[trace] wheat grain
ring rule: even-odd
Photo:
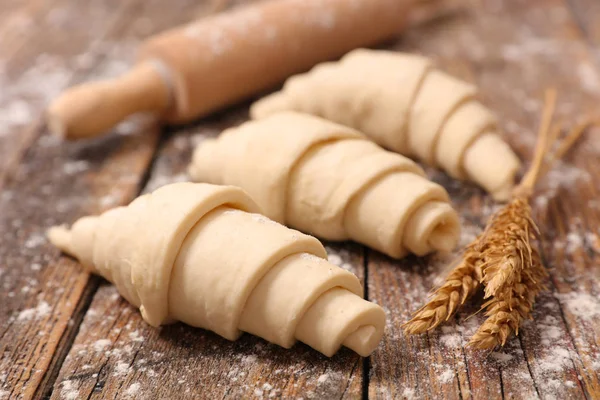
[[[505,286],[497,291],[490,300],[481,307],[487,310],[485,314],[487,318],[470,340],[469,345],[479,349],[492,349],[498,346],[504,346],[508,338],[513,334],[518,335],[519,328],[524,320],[531,319],[531,313],[536,297],[544,287],[541,283],[547,274],[543,266],[537,248],[531,247],[531,263],[523,265],[525,269],[519,281]]]
[[[431,294],[431,299],[423,306],[413,314],[412,319],[403,325],[404,329],[407,334],[419,334],[433,329],[442,323],[449,320],[466,301],[470,297],[478,290],[481,280],[481,269],[478,263],[478,253],[475,249],[477,243],[477,239],[465,249],[462,260],[453,268],[445,279],[443,284]]]
[[[537,226],[531,217],[531,209],[526,198],[516,197],[506,206],[497,212],[490,222],[483,236],[480,246],[480,257],[482,261],[483,277],[482,282],[485,286],[485,299],[493,296],[507,286],[513,285],[521,281],[522,274],[527,266],[533,264],[531,240],[535,240],[539,234]]]

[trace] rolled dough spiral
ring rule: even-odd
[[[381,307],[362,299],[362,286],[355,275],[327,262],[325,250],[317,239],[287,228],[255,212],[258,208],[246,193],[238,188],[205,184],[175,183],[138,198],[128,206],[116,208],[97,216],[80,218],[71,228],[55,227],[48,232],[49,240],[62,250],[78,258],[86,269],[103,277],[115,284],[122,296],[139,308],[144,319],[154,326],[179,320],[193,326],[209,329],[230,340],[235,340],[245,331],[287,348],[299,340],[330,357],[344,344],[364,357],[370,354],[381,340],[385,324],[385,315]]]
[[[354,240],[372,247],[392,257],[399,258],[410,252],[421,255],[437,250],[450,250],[457,244],[460,228],[457,214],[449,203],[448,195],[444,188],[428,180],[419,166],[407,158],[384,150],[353,129],[309,115],[292,112],[284,112],[256,121],[251,121],[223,132],[219,138],[205,140],[196,148],[189,171],[193,179],[210,183],[234,185],[244,188],[260,206],[263,213],[273,220],[329,240]]]
[[[282,111],[298,111],[315,115],[352,127],[364,133],[377,143],[391,150],[441,168],[454,178],[471,180],[483,187],[498,200],[508,200],[514,185],[514,178],[520,166],[519,159],[499,135],[496,119],[488,109],[475,99],[476,88],[432,67],[430,60],[419,55],[360,49],[349,53],[339,61],[319,64],[307,73],[294,76],[287,80],[282,90],[257,101],[251,108],[251,118],[258,119]]]

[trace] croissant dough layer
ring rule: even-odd
[[[330,357],[344,344],[363,356],[369,355],[382,339],[385,323],[385,314],[381,307],[362,299],[362,286],[355,275],[327,262],[325,250],[317,239],[285,227],[257,213],[258,208],[248,195],[239,188],[206,184],[176,183],[137,198],[128,206],[110,210],[99,216],[81,218],[71,228],[55,227],[48,232],[49,240],[62,250],[78,258],[86,269],[111,281],[128,301],[139,308],[145,321],[155,326],[179,320],[193,326],[209,329],[230,340],[235,340],[245,331],[287,348],[299,340]]]
[[[426,179],[423,170],[408,158],[385,151],[353,129],[306,114],[284,112],[256,121],[251,121],[223,132],[219,138],[202,141],[195,151],[189,172],[193,179],[210,183],[234,185],[244,188],[260,206],[263,213],[273,220],[329,240],[356,240],[398,259],[410,252],[421,255],[437,250],[450,250],[457,244],[460,229],[458,216],[449,203],[448,195],[442,187]]]
[[[266,97],[251,105],[251,118],[258,119],[283,111],[298,111],[322,117],[354,128],[364,133],[377,143],[401,154],[416,158],[443,169],[452,177],[472,180],[484,188],[499,200],[507,200],[514,185],[514,178],[520,166],[519,159],[499,135],[496,120],[489,110],[475,99],[476,88],[443,72],[433,69],[430,61],[422,56],[385,51],[359,49],[349,53],[339,61],[319,64],[307,73],[289,78],[281,91]]]

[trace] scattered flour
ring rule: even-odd
[[[493,352],[491,353],[491,357],[492,357],[499,362],[504,363],[511,361],[514,357],[511,355],[506,353],[498,352]]]
[[[559,321],[554,317],[548,314],[543,320],[538,323],[538,328],[540,333],[541,341],[542,345],[547,346],[555,345],[560,342],[563,335],[561,328],[559,328]]]
[[[580,234],[573,232],[569,232],[566,237],[566,247],[565,251],[569,254],[573,254],[575,252],[579,249],[581,249],[584,244],[584,239]]]
[[[67,162],[63,165],[63,172],[67,174],[68,175],[74,175],[85,171],[89,169],[90,168],[90,164],[88,161],[84,160],[79,160],[75,161],[71,161]]]
[[[24,246],[29,249],[32,249],[37,247],[46,243],[46,239],[45,236],[39,233],[34,233],[25,241]]]
[[[9,398],[10,392],[6,390],[0,390],[0,400],[5,400]]]
[[[25,321],[33,319],[41,318],[46,316],[50,313],[52,309],[48,303],[44,301],[42,301],[34,308],[27,309],[20,312],[17,317],[17,321]]]
[[[130,369],[130,367],[129,363],[125,362],[118,362],[113,373],[114,376],[120,376],[127,375]]]
[[[559,189],[564,188],[573,188],[579,181],[589,182],[591,179],[591,175],[586,171],[561,161],[557,161],[552,168],[542,179],[540,183],[540,188],[542,193],[539,197],[548,199],[554,197]]]
[[[553,389],[551,390],[557,391],[561,388],[563,383],[561,380],[557,379],[549,379],[543,383],[548,388]],[[550,397],[553,398],[554,396]]]
[[[441,383],[447,383],[451,382],[454,378],[455,374],[453,370],[448,368],[449,369],[447,369],[439,375],[439,379]]]
[[[597,72],[593,66],[589,63],[583,62],[579,62],[577,69],[577,74],[579,78],[581,86],[583,89],[591,93],[600,93],[600,78]]]
[[[600,317],[600,299],[587,293],[573,292],[565,294],[556,294],[555,296],[559,299],[561,303],[565,305],[568,310],[575,315],[583,319],[592,321],[596,318]]]
[[[41,54],[36,58],[35,65],[23,72],[15,79],[4,72],[0,65],[0,86],[2,90],[0,97],[0,137],[19,131],[18,128],[31,122],[34,117],[48,100],[57,94],[66,83],[70,72],[65,67],[61,59],[45,54]]]
[[[274,388],[273,387],[271,384],[267,383],[264,383],[266,384],[263,384],[262,389],[265,391],[270,391]]]
[[[102,197],[98,200],[99,205],[104,209],[114,207],[118,202],[118,197],[114,195],[110,194],[109,194]]]
[[[77,400],[79,397],[79,392],[72,381],[68,380],[61,382],[61,388],[60,392],[62,400]]]
[[[257,361],[257,357],[254,355],[247,355],[242,358],[242,362],[245,363],[254,363]]]
[[[326,382],[329,378],[329,374],[326,373],[319,376],[317,380],[318,383],[322,383]]]
[[[560,42],[554,40],[534,38],[532,37],[521,42],[504,46],[501,51],[501,54],[504,59],[508,61],[520,61],[527,57],[543,55],[541,56],[551,56],[555,55],[561,51]]]
[[[142,342],[145,340],[143,336],[141,335],[140,334],[138,330],[136,330],[128,334],[131,341],[136,342]]]
[[[402,398],[408,400],[414,400],[416,399],[415,394],[415,390],[411,388],[405,388],[402,393]]]
[[[138,384],[137,382],[130,385],[125,392],[125,395],[129,397],[136,397],[138,393],[141,386],[139,382]]]
[[[557,347],[549,349],[548,353],[546,356],[539,360],[539,365],[543,373],[546,374],[554,372],[560,372],[562,371],[571,364],[571,357],[570,353],[568,349]]]
[[[456,331],[453,327],[449,326],[442,326],[442,333],[440,336],[440,341],[445,347],[453,349],[462,348],[462,339],[460,335]]]
[[[101,339],[96,341],[92,344],[94,351],[99,352],[104,351],[105,348],[111,344],[111,341],[108,339]]]
[[[562,334],[562,333],[561,329],[556,326],[547,326],[546,328],[541,331],[542,340],[542,344],[546,345],[550,345],[556,341],[557,340],[561,338]]]
[[[586,232],[585,235],[585,240],[592,250],[598,254],[600,254],[600,236],[597,234],[593,232]]]

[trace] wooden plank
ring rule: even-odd
[[[5,55],[21,46],[26,42],[28,37],[34,30],[35,22],[43,19],[58,3],[57,1],[29,0],[27,1],[7,0],[2,3],[2,8],[0,11],[0,40],[2,44],[1,50]]]
[[[56,0],[52,2],[25,2],[29,7],[19,11],[20,18],[28,20],[31,26],[27,29],[28,34],[19,40],[9,41],[0,47],[0,60],[2,64],[0,71],[0,85],[3,89],[0,95],[0,182],[0,189],[10,166],[15,167],[26,149],[39,133],[41,122],[41,113],[46,104],[68,84],[74,71],[89,71],[101,58],[111,40],[110,36],[106,38],[106,32],[116,29],[120,30],[125,22],[122,15],[132,15],[136,1],[113,1],[73,2],[69,0]],[[66,45],[66,32],[68,32],[68,45]]]
[[[121,134],[94,141],[74,144],[63,144],[44,134],[27,152],[26,156],[13,173],[1,195],[0,231],[4,236],[0,249],[0,269],[5,300],[0,309],[0,394],[10,397],[40,395],[51,389],[56,372],[49,367],[59,367],[71,343],[86,306],[91,299],[94,284],[84,272],[72,267],[75,263],[63,257],[59,258],[57,252],[45,243],[44,230],[53,224],[70,221],[84,214],[95,213],[110,206],[127,203],[138,194],[138,186],[157,146],[158,133],[152,124],[128,124],[121,127]],[[211,3],[205,3],[199,7],[191,2],[177,2],[170,11],[165,11],[161,1],[143,1],[119,17],[119,22],[108,36],[113,42],[119,37],[123,39],[124,46],[106,50],[110,59],[93,70],[91,76],[105,76],[118,71],[132,55],[131,48],[124,52],[126,44],[136,41],[153,29],[158,30],[181,21],[190,12],[196,12]],[[131,24],[133,11],[146,24],[143,33],[138,24]],[[161,22],[148,26],[155,19],[160,15]],[[32,134],[36,137],[42,131],[38,130]]]
[[[71,395],[75,398],[96,397],[122,398],[132,394],[139,398],[190,398],[194,397],[235,399],[242,398],[360,398],[362,393],[362,359],[345,348],[330,360],[302,343],[289,350],[270,344],[261,339],[247,335],[232,343],[212,333],[180,324],[155,329],[144,323],[136,309],[120,298],[112,285],[103,285],[95,296],[56,382],[53,398]],[[205,137],[212,136],[246,118],[247,111],[244,107],[202,123],[199,127],[176,132],[168,137],[158,156],[145,191],[152,190],[165,184],[186,179],[186,170],[193,146]],[[363,278],[362,247],[331,245],[329,249],[331,260]]]
[[[59,345],[70,346],[60,339],[73,334],[77,328],[74,322],[82,317],[74,313],[80,304],[90,300],[89,276],[76,267],[72,260],[62,257],[45,242],[44,231],[53,224],[72,220],[79,215],[97,212],[104,207],[102,193],[114,193],[118,202],[128,201],[137,194],[139,182],[151,158],[156,145],[158,133],[147,130],[144,137],[136,135],[117,137],[90,145],[50,146],[45,139],[33,146],[0,197],[0,231],[3,235],[0,250],[0,267],[3,295],[0,312],[0,393],[10,398],[22,396],[27,398],[46,389],[40,386],[46,374],[53,374],[48,369],[53,358],[63,350]],[[93,159],[91,154],[103,154]]]
[[[458,315],[456,323],[431,334],[415,338],[403,337],[400,324],[408,319],[410,312],[422,304],[429,289],[434,286],[432,272],[441,271],[438,259],[410,260],[395,264],[378,255],[369,255],[368,276],[370,297],[392,311],[392,322],[383,345],[373,356],[369,393],[372,398],[420,397],[431,398],[594,398],[599,396],[597,389],[598,370],[594,368],[598,353],[597,334],[600,324],[588,316],[597,312],[597,259],[591,257],[565,261],[554,249],[553,243],[569,243],[569,235],[558,228],[560,221],[585,220],[578,232],[585,237],[596,234],[591,230],[598,219],[598,211],[586,206],[587,202],[594,199],[599,185],[595,172],[598,168],[597,157],[589,151],[578,153],[578,169],[564,165],[545,180],[543,194],[536,202],[536,216],[545,235],[544,250],[551,275],[551,291],[542,295],[538,302],[533,322],[525,326],[519,339],[512,340],[505,350],[487,355],[463,347],[483,319],[479,315],[466,320],[477,308],[471,306]],[[582,83],[577,75],[570,73],[575,65],[591,65],[590,55],[563,1],[500,2],[488,0],[474,3],[468,8],[412,30],[396,48],[417,51],[431,56],[448,71],[478,84],[482,88],[481,99],[500,115],[509,140],[523,158],[528,159],[532,151],[541,104],[539,100],[546,86],[557,86],[561,93],[559,111],[570,118],[590,111],[597,105],[598,91],[579,91]],[[436,178],[447,187],[465,222],[464,243],[479,232],[493,208],[493,204],[476,189],[466,185],[461,188],[437,173]],[[587,301],[585,311],[578,310],[574,299]],[[582,171],[584,165],[591,177],[580,182],[569,182],[587,174]],[[556,186],[571,185],[556,197]],[[551,204],[549,217],[545,216],[543,205]],[[548,19],[549,14],[562,16]],[[593,78],[598,74],[592,69]]]
[[[597,49],[597,47],[600,43],[600,27],[597,22],[600,18],[600,3],[593,0],[566,0],[567,5],[569,6],[576,22],[593,49]],[[596,56],[596,61],[600,63],[600,52],[594,51],[591,53]]]
[[[54,0],[53,4],[45,2],[38,13],[27,17],[35,22],[36,29],[30,29],[25,41],[0,47],[0,60],[5,64],[0,69],[0,85],[4,89],[0,95],[0,174],[0,189],[4,178],[16,165],[39,131],[39,127],[43,124],[42,113],[47,104],[65,88],[90,76],[90,70],[95,69],[95,79],[116,75],[125,71],[134,58],[138,44],[146,37],[213,9],[219,0],[205,1],[180,9],[177,2],[170,8],[159,2],[144,2],[136,0],[97,0],[84,2],[68,0]],[[102,63],[106,65],[101,72],[96,67]]]

